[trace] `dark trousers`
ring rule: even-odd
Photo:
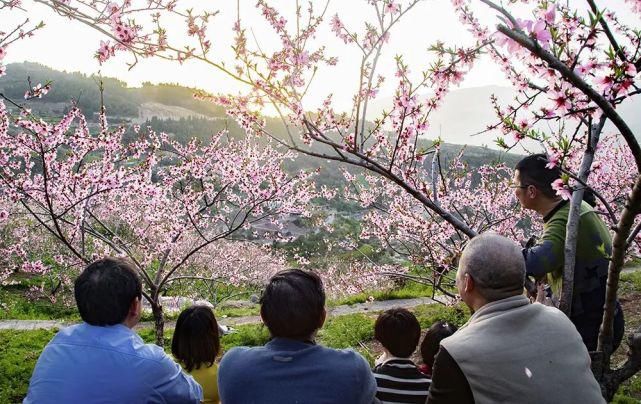
[[[576,327],[583,340],[584,343],[589,351],[596,351],[598,343],[598,337],[602,320],[603,313],[601,310],[600,312],[584,313],[578,316],[574,316],[570,318]],[[615,351],[619,346],[623,338],[625,321],[622,308],[617,300],[613,328],[613,351]]]

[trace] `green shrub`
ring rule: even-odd
[[[0,290],[0,319],[44,320],[56,320],[79,321],[80,317],[78,312],[75,306],[67,306],[58,302],[54,303],[44,300],[31,301],[24,296],[22,288],[14,287],[5,287]]]

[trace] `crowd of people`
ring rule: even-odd
[[[517,167],[514,179],[515,194],[523,206],[541,213],[545,231],[539,240],[524,247],[500,235],[488,232],[469,240],[459,260],[455,283],[461,298],[473,314],[461,328],[440,320],[434,324],[423,335],[417,318],[407,309],[395,308],[379,314],[373,332],[383,351],[373,367],[355,350],[326,348],[316,342],[316,334],[326,321],[325,294],[322,279],[315,272],[289,268],[271,277],[260,298],[260,315],[272,338],[262,347],[235,347],[221,355],[219,327],[211,307],[195,305],[183,311],[177,319],[169,356],[158,345],[146,344],[133,329],[141,317],[142,283],[134,268],[125,259],[105,258],[89,264],[74,282],[75,300],[83,322],[60,330],[44,349],[34,370],[24,403],[240,403],[433,403],[603,403],[604,399],[590,367],[589,350],[594,350],[603,309],[607,257],[612,245],[606,228],[587,202],[582,203],[572,316],[568,317],[552,305],[540,304],[540,296],[527,296],[526,277],[533,276],[541,286],[550,283],[553,294],[562,273],[567,205],[548,189],[557,173],[546,166],[545,156],[537,155],[526,158]],[[619,308],[615,323],[616,345],[621,339],[624,319]],[[413,356],[418,349],[420,360]]]

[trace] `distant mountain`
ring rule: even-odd
[[[116,79],[94,75],[90,76],[76,72],[61,72],[39,64],[27,62],[7,65],[7,74],[0,78],[0,92],[13,100],[23,100],[24,93],[29,89],[29,79],[32,84],[52,82],[52,88],[45,98],[29,101],[29,107],[40,114],[58,116],[64,113],[74,100],[89,119],[100,110],[100,94],[99,85],[102,80],[104,91],[104,102],[109,115],[127,120],[145,120],[151,116],[147,112],[154,108],[162,110],[161,116],[175,119],[192,115],[198,117],[218,117],[225,116],[224,109],[205,101],[195,99],[193,95],[196,89],[184,87],[176,84],[159,84],[143,83],[142,87],[127,88],[126,83]],[[164,107],[158,108],[161,103]]]
[[[433,139],[440,136],[444,141],[452,143],[494,147],[494,140],[499,133],[495,132],[490,132],[479,135],[473,135],[484,130],[488,125],[497,123],[497,118],[489,99],[492,95],[496,96],[501,105],[508,105],[514,98],[516,91],[508,87],[494,86],[482,86],[484,87],[466,88],[452,91],[445,98],[441,107],[431,115],[429,122],[430,125],[426,137]],[[641,139],[641,99],[624,102],[619,108],[620,113],[627,121],[634,133]],[[388,109],[392,102],[392,97],[374,100],[368,114],[368,119],[374,120],[384,109]],[[555,127],[541,124],[540,129],[552,131]],[[606,127],[606,131],[615,130],[611,124]]]

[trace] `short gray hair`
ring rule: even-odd
[[[521,248],[515,242],[495,233],[484,233],[472,239],[465,248],[460,259],[459,268],[461,275],[468,274],[472,277],[480,294],[490,302],[522,294],[525,280],[525,263]]]

